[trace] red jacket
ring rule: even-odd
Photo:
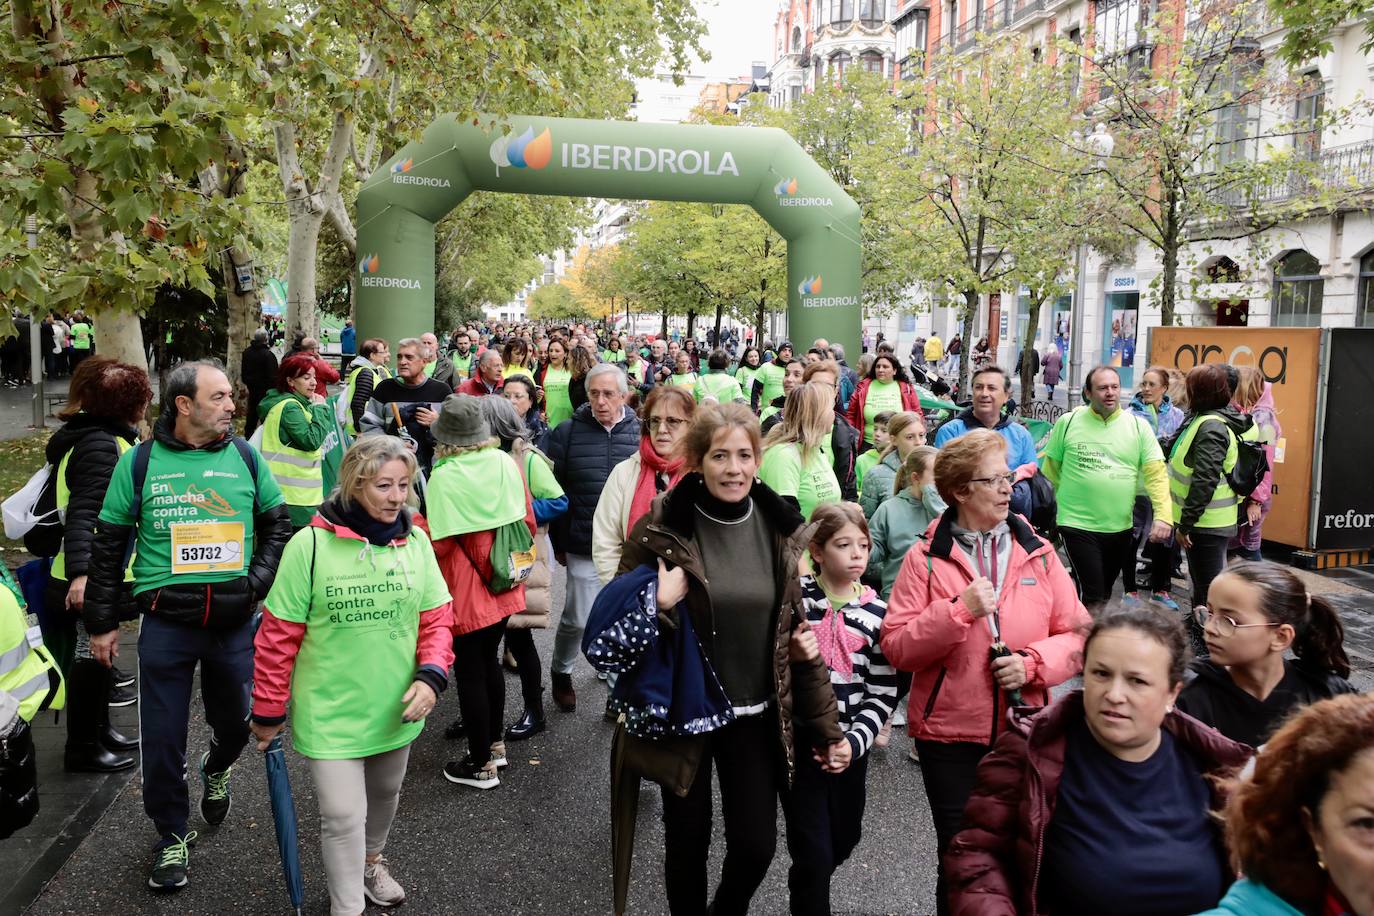
[[[495,596],[486,587],[492,573],[490,557],[496,531],[489,530],[433,540],[433,544],[438,565],[453,597],[452,634],[458,636],[484,628],[525,609],[525,588],[523,584]],[[526,485],[526,523],[533,538],[536,532],[536,523],[530,493]],[[417,514],[416,525],[429,533],[427,520]]]
[[[474,365],[473,374],[465,380],[455,389],[455,393],[480,397],[500,392],[504,385],[504,378],[494,389],[489,390],[484,382],[477,373],[475,363]]]
[[[943,860],[952,915],[962,916],[1038,916],[1037,884],[1048,825],[1052,819],[1060,780],[1064,769],[1068,729],[1085,717],[1082,691],[1073,691],[1042,710],[1015,710],[1011,726],[978,765],[976,784],[964,812],[964,828],[955,837]],[[1248,746],[1234,742],[1182,712],[1167,713],[1162,726],[1204,766],[1206,774],[1222,775],[1242,767],[1254,752]],[[1218,781],[1209,779],[1214,811],[1224,809],[1226,798]]]
[[[316,378],[316,393],[323,397],[328,397],[327,385],[337,383],[340,379],[340,374],[338,370],[323,359],[316,357],[314,361],[314,367]]]
[[[907,709],[909,734],[920,740],[992,744],[1006,725],[1007,695],[994,687],[989,651],[993,641],[986,618],[975,619],[962,602],[961,593],[977,576],[965,553],[953,542],[954,509],[938,517],[907,553],[893,587],[881,631],[881,650],[897,669],[914,673]],[[1021,691],[1026,705],[1042,706],[1048,703],[1048,689],[1080,672],[1083,633],[1090,620],[1070,577],[1051,545],[1040,539],[1019,515],[1007,517],[1012,538],[1011,557],[999,600],[1001,636],[1008,648],[1023,655],[1028,681]]]
[[[872,383],[872,379],[864,379],[859,384],[851,398],[846,418],[862,434],[865,427],[864,407],[869,389]],[[909,411],[922,414],[918,393],[913,385],[908,382],[898,381],[903,411]]]
[[[262,721],[284,721],[290,691],[292,673],[308,624],[284,620],[274,615],[268,605],[264,602],[261,621],[254,640],[254,666],[252,700],[253,717]],[[451,604],[447,603],[436,608],[421,610],[416,650],[416,666],[437,669],[440,688],[453,661]],[[347,527],[335,524],[317,513],[309,526],[323,528],[337,538],[354,540],[361,543],[366,540]],[[406,542],[402,537],[396,543],[400,546]],[[417,513],[412,517],[417,523],[420,519]]]

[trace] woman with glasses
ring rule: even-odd
[[[592,558],[602,584],[609,582],[617,573],[626,536],[637,520],[647,512],[654,497],[672,487],[682,476],[683,458],[679,450],[697,406],[690,389],[676,386],[659,386],[650,390],[641,410],[642,421],[639,451],[613,468],[602,491],[593,520]]]
[[[1194,662],[1189,682],[1179,697],[1178,707],[1235,740],[1259,748],[1294,709],[1354,690],[1347,681],[1351,667],[1343,648],[1343,627],[1331,603],[1321,595],[1310,595],[1295,573],[1273,562],[1236,561],[1211,582],[1207,603],[1195,607],[1195,619],[1203,634],[1211,658]],[[1290,648],[1296,658],[1285,658]]]
[[[1012,482],[1005,440],[992,430],[976,430],[948,443],[935,460],[933,482],[948,507],[907,553],[894,584],[881,633],[881,650],[898,670],[913,673],[906,720],[919,755],[941,857],[959,828],[977,765],[1006,727],[1009,706],[1046,704],[1050,688],[1078,674],[1083,635],[1090,618],[1052,544],[1040,538],[1022,517],[1009,513]],[[943,866],[936,883],[939,913],[948,913]]]

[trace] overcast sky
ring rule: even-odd
[[[749,75],[752,61],[771,63],[769,48],[772,36],[772,23],[780,0],[696,0],[697,9],[707,24],[707,33],[702,43],[711,56],[711,60],[700,67],[700,73],[711,78],[729,78]]]

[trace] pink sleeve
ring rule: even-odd
[[[252,709],[255,716],[265,718],[278,718],[284,716],[290,693],[290,683],[295,661],[305,634],[306,625],[277,618],[265,604],[262,619],[254,639],[254,663]]]
[[[1079,599],[1071,577],[1056,555],[1050,554],[1048,575],[1052,593],[1052,602],[1048,637],[1029,644],[1025,650],[1034,662],[1026,666],[1028,680],[1035,685],[1047,688],[1055,686],[1078,674],[1082,668],[1082,653],[1086,629],[1091,622],[1091,617]]]
[[[912,672],[937,664],[966,639],[975,620],[962,602],[955,598],[938,598],[927,603],[927,574],[924,552],[913,548],[907,554],[894,585],[880,632],[880,646],[884,655],[898,670]]]
[[[1275,446],[1271,444],[1265,444],[1263,447],[1269,466],[1259,484],[1248,498],[1266,508],[1270,505],[1272,499],[1273,479],[1273,472],[1275,456]]]
[[[432,665],[437,667],[442,671],[447,672],[454,660],[452,628],[453,624],[452,605],[450,601],[449,603],[421,612],[416,656],[417,666]]]

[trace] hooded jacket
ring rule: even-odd
[[[992,641],[990,621],[974,617],[963,602],[962,592],[978,577],[965,552],[954,545],[955,512],[945,511],[908,552],[895,581],[882,628],[881,647],[896,669],[913,673],[908,712],[909,733],[918,740],[991,744],[1006,727],[1007,696],[995,684],[989,664]],[[1027,705],[1045,705],[1049,689],[1080,672],[1084,631],[1091,620],[1053,546],[1040,538],[1019,515],[1008,515],[1010,556],[998,598],[1001,639],[1009,649],[1023,657],[1028,682],[1020,689]]]
[[[1207,659],[1196,659],[1185,677],[1185,685],[1176,702],[1177,708],[1235,740],[1257,747],[1266,742],[1287,716],[1295,710],[1334,696],[1355,692],[1351,684],[1333,672],[1314,671],[1300,660],[1284,660],[1285,674],[1282,696],[1271,695],[1264,704],[1238,686],[1223,667]]]
[[[62,551],[64,556],[66,582],[88,574],[98,517],[115,467],[122,451],[115,439],[123,439],[132,446],[137,440],[137,431],[121,421],[82,412],[73,417],[51,437],[46,448],[46,460],[55,470],[70,452],[65,479],[70,493],[64,519]]]
[[[793,665],[789,659],[791,633],[804,614],[801,582],[796,570],[809,533],[798,510],[762,483],[755,481],[749,495],[774,532],[777,563],[771,571],[780,599],[775,613],[775,636],[770,664],[777,703],[780,748],[789,785],[795,771],[794,717],[828,745],[844,737],[838,723],[836,699],[825,664],[820,658]],[[694,632],[709,650],[714,614],[706,572],[695,538],[695,508],[705,486],[699,474],[688,474],[674,488],[656,498],[649,513],[636,522],[627,539],[619,567],[621,574],[645,565],[656,571],[660,559],[680,566],[687,573],[687,595],[677,607],[655,614],[661,620],[666,617],[670,625],[684,609],[691,617]],[[684,784],[689,786],[696,772],[683,773]],[[700,753],[689,757],[699,762]],[[682,739],[705,741],[704,737]]]
[[[141,611],[177,623],[217,629],[231,629],[250,621],[258,601],[269,592],[286,543],[292,532],[287,506],[283,503],[253,514],[254,548],[244,577],[210,584],[188,581],[140,593],[136,598]],[[102,523],[97,526],[92,548],[83,616],[87,631],[95,636],[114,630],[118,624],[117,613],[125,566],[126,547],[135,527]],[[175,437],[174,412],[164,413],[153,428],[156,441],[169,450],[186,451],[194,448]],[[231,446],[232,436],[226,435],[200,448],[214,452]]]
[[[937,431],[933,445],[939,448],[971,430],[989,429],[995,432],[1007,442],[1007,458],[1009,467],[1014,470],[1028,464],[1036,464],[1036,450],[1035,441],[1027,428],[1014,420],[1010,414],[1001,415],[994,426],[986,427],[974,414],[971,406],[954,418],[941,425]]]
[[[866,517],[871,520],[881,505],[892,496],[896,477],[901,465],[901,459],[895,448],[867,472],[863,481],[859,502]]]
[[[1038,903],[1038,882],[1048,827],[1052,819],[1064,765],[1070,727],[1085,718],[1083,694],[1080,689],[1061,697],[1044,710],[1019,708],[1012,711],[1010,725],[978,767],[976,784],[965,809],[963,830],[952,841],[943,862],[949,887],[950,911],[957,916],[1037,916],[1043,912]],[[1162,725],[1201,766],[1207,775],[1228,773],[1243,766],[1253,753],[1249,747],[1232,741],[1181,712],[1169,712]],[[1224,810],[1226,799],[1220,782],[1209,780],[1215,810]]]
[[[1157,438],[1162,441],[1172,438],[1182,426],[1185,419],[1185,413],[1172,403],[1167,395],[1163,396],[1158,406],[1147,405],[1137,393],[1127,405],[1127,410],[1145,420]]]
[[[1192,479],[1177,527],[1182,532],[1191,531],[1211,501],[1224,472],[1224,464],[1230,443],[1227,433],[1218,423],[1201,423],[1183,460],[1192,470]],[[1253,419],[1231,406],[1226,406],[1210,413],[1220,418],[1237,438],[1254,426]],[[1227,527],[1207,530],[1211,534],[1235,535],[1238,525],[1234,523]]]
[[[932,483],[924,488],[919,499],[906,487],[881,504],[870,520],[870,534],[871,550],[866,576],[878,584],[880,593],[885,601],[890,598],[893,586],[907,553],[938,516],[947,510],[947,506]]]
[[[594,516],[601,494],[615,465],[638,453],[640,437],[640,422],[631,410],[624,409],[621,417],[609,431],[596,420],[589,404],[576,409],[572,418],[552,430],[546,438],[547,446],[544,450],[553,463],[555,476],[569,498],[569,511],[552,523],[550,531],[555,551],[589,557],[592,553]]]
[[[862,433],[865,427],[864,411],[868,393],[872,385],[873,380],[865,377],[858,385],[849,401],[847,419],[851,425]],[[899,380],[895,383],[899,386],[901,401],[901,410],[922,414],[918,390],[909,382]]]
[[[1264,381],[1261,396],[1249,414],[1258,430],[1259,438],[1268,461],[1269,467],[1259,484],[1246,499],[1258,503],[1267,510],[1271,504],[1273,493],[1273,470],[1275,466],[1275,451],[1277,442],[1282,436],[1282,429],[1277,417],[1272,384]]]

